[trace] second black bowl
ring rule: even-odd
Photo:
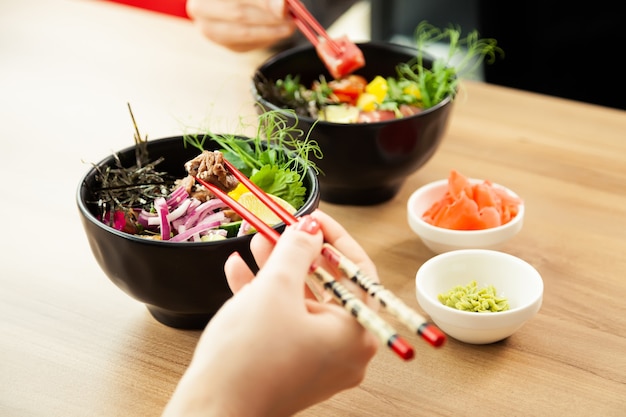
[[[291,123],[305,132],[310,132],[311,138],[317,141],[323,154],[322,158],[311,157],[321,171],[319,178],[321,199],[330,203],[354,205],[370,205],[384,202],[395,196],[407,177],[425,164],[435,153],[444,135],[452,106],[452,97],[448,96],[437,105],[412,116],[382,122],[345,124],[322,121],[316,122],[313,118],[284,113]],[[312,46],[305,45],[282,52],[270,58],[258,68],[252,83],[253,96],[259,104],[260,111],[279,110],[279,106],[263,97],[257,86],[264,81],[283,79],[288,75],[300,75],[300,81],[305,85],[309,85],[323,75],[328,79],[332,79]],[[396,65],[410,61],[419,52],[411,47],[381,42],[358,43],[365,57],[366,66],[355,72],[370,81],[376,76],[396,76]],[[427,58],[425,62],[428,67],[433,61]]]

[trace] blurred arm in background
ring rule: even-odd
[[[187,0],[187,13],[207,38],[214,42],[234,51],[243,52],[255,49],[272,47],[281,48],[292,46],[305,40],[296,30],[295,26],[288,14],[285,0]],[[304,0],[302,1],[321,24],[327,27],[339,17],[354,4],[356,0]]]

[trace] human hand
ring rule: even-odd
[[[285,0],[188,0],[186,4],[187,13],[207,38],[214,42],[234,51],[241,52],[268,47],[292,35],[295,30],[295,25],[286,12]]]
[[[238,416],[287,416],[328,398],[340,391],[356,386],[363,380],[369,362],[377,351],[378,342],[375,336],[366,330],[342,307],[333,303],[320,303],[304,294],[305,279],[313,262],[323,263],[320,254],[324,238],[359,265],[370,276],[377,277],[374,265],[363,250],[338,223],[320,210],[293,226],[288,226],[274,248],[260,233],[253,238],[250,247],[260,268],[255,278],[241,257],[234,255],[227,261],[225,268],[229,283],[235,294],[211,320],[200,339],[193,359],[165,411],[164,416]],[[313,218],[324,233],[316,231]]]

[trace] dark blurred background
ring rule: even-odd
[[[527,0],[518,2],[490,0],[371,0],[371,39],[411,43],[415,28],[420,21],[426,20],[438,27],[444,27],[450,24],[460,25],[464,34],[477,28],[482,38],[495,38],[504,51],[505,56],[493,64],[483,66],[482,79],[487,82],[626,110],[625,70],[621,63],[626,49],[626,35],[623,29],[625,14],[618,10],[618,3],[601,0],[580,3],[576,2]]]

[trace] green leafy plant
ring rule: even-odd
[[[504,56],[503,50],[497,46],[497,40],[490,38],[481,38],[477,30],[473,30],[463,37],[460,27],[451,25],[442,29],[434,26],[426,21],[422,21],[415,30],[415,41],[418,54],[414,59],[406,63],[402,63],[397,66],[398,75],[400,80],[407,80],[416,82],[419,87],[423,108],[430,108],[449,96],[454,97],[457,92],[460,79],[476,70],[483,62],[492,64],[498,56]],[[448,43],[447,55],[433,59],[432,67],[426,67],[424,60],[424,52],[427,48],[436,43]]]
[[[259,116],[256,134],[250,138],[234,134],[218,134],[208,131],[199,134],[185,135],[185,143],[202,151],[205,147],[206,140],[210,139],[218,144],[224,157],[252,181],[266,192],[277,196],[288,202],[294,207],[299,208],[304,204],[307,190],[302,184],[309,168],[319,173],[317,166],[310,159],[308,155],[312,154],[320,160],[323,154],[317,143],[301,130],[289,125],[284,115],[286,110],[272,110],[263,113]]]

